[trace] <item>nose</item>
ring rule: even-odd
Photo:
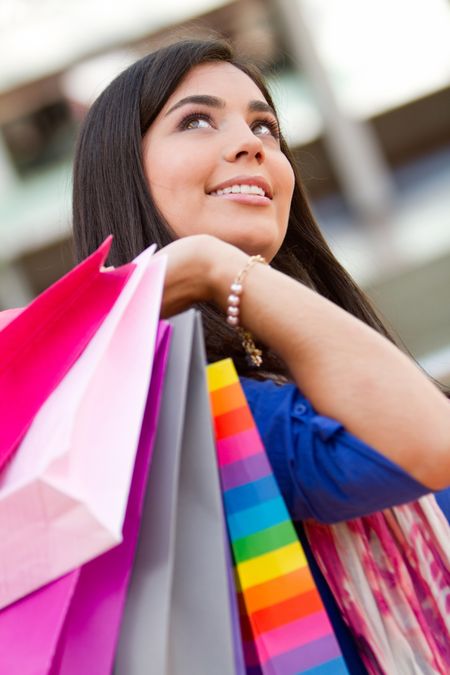
[[[241,124],[233,127],[230,131],[230,139],[224,151],[224,159],[229,162],[235,162],[241,159],[255,160],[259,164],[263,163],[265,159],[265,152],[264,145],[260,138],[256,136],[247,124]]]

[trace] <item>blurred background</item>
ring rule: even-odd
[[[231,2],[208,0],[126,0],[0,0],[0,310],[25,304],[73,265],[70,241],[71,162],[77,129],[89,105],[114,76],[134,60],[178,36],[208,36],[213,31],[232,40],[238,53],[251,58],[263,69],[279,109],[283,130],[296,156],[317,219],[336,256],[364,288],[398,336],[431,375],[450,385],[450,0],[239,0]]]

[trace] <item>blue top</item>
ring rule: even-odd
[[[242,377],[241,382],[282,493],[295,524],[319,592],[331,621],[351,675],[368,675],[358,653],[354,639],[341,617],[339,609],[313,556],[300,521],[310,518],[328,523],[350,519],[414,500],[430,491],[391,461],[347,431],[338,421],[317,414],[310,403],[293,384],[278,385],[271,381],[257,381]],[[439,505],[450,520],[450,488],[436,495]]]

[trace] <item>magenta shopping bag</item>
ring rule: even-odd
[[[2,422],[0,426],[0,471],[12,455],[35,415],[43,403],[68,371],[91,339],[115,302],[134,268],[133,264],[106,271],[100,269],[108,254],[112,240],[110,236],[93,254],[41,294],[27,307],[20,311],[6,311],[3,320],[0,312],[0,406]]]
[[[150,386],[146,404],[123,530],[123,540],[121,544],[75,571],[37,591],[0,612],[0,673],[11,675],[73,675],[82,673],[100,675],[107,675],[111,672],[119,627],[136,544],[159,411],[171,329],[169,325],[162,322],[159,326]]]
[[[123,543],[82,568],[75,594],[71,603],[65,627],[65,637],[60,644],[52,675],[77,675],[81,673],[94,672],[99,675],[110,673],[129,579],[138,535],[148,474],[156,431],[156,426],[160,405],[164,374],[166,367],[171,327],[163,322],[159,329],[156,355],[143,423],[123,532]]]

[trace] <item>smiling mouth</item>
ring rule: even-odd
[[[262,187],[255,185],[240,184],[236,184],[222,189],[218,189],[209,193],[212,196],[235,195],[239,194],[244,195],[252,195],[269,198]]]

